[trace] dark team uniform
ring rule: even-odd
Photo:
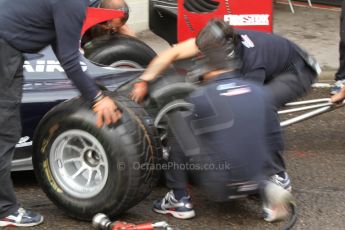
[[[308,64],[305,59],[309,57],[302,49],[292,42],[284,38],[274,34],[253,31],[241,30],[237,30],[241,37],[241,42],[237,45],[236,50],[243,62],[242,71],[246,79],[250,79],[264,84],[268,91],[272,94],[273,104],[278,108],[285,105],[288,102],[290,102],[307,93],[311,86],[316,80],[317,74]]]
[[[311,85],[316,81],[318,74],[316,69],[308,62],[311,57],[294,43],[278,35],[254,31],[238,30],[241,40],[235,49],[243,64],[241,71],[245,79],[255,81],[264,85],[265,89],[270,95],[272,105],[271,109],[275,111],[289,102],[293,101],[307,93],[311,89]],[[284,148],[283,140],[281,134],[279,123],[275,122],[279,119],[277,114],[271,116],[276,126],[272,128],[269,134],[270,143],[270,151],[274,164],[274,168],[267,167],[267,175],[273,175],[285,170],[285,164],[282,156]]]
[[[195,106],[192,113],[176,112],[169,115],[169,126],[173,132],[175,139],[170,139],[171,152],[169,161],[178,165],[190,164],[189,169],[196,174],[199,182],[206,186],[209,192],[213,193],[213,197],[217,196],[221,200],[236,192],[230,189],[233,184],[259,180],[265,177],[264,167],[272,167],[270,156],[267,152],[268,145],[267,132],[273,124],[270,116],[273,112],[269,107],[266,94],[262,86],[256,83],[244,80],[239,72],[223,73],[215,79],[193,92],[187,100]],[[186,171],[180,168],[170,167],[166,173],[167,187],[175,189],[186,189],[188,181]]]
[[[0,218],[4,217],[18,210],[19,206],[15,196],[10,176],[11,168],[11,161],[15,146],[21,134],[20,115],[19,109],[22,95],[23,61],[23,52],[33,53],[38,51],[51,44],[57,57],[69,78],[70,78],[81,92],[85,99],[91,100],[95,97],[99,90],[95,83],[83,72],[79,63],[79,42],[82,25],[85,18],[86,11],[89,1],[85,0],[0,0],[0,115],[0,197]]]

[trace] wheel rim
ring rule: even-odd
[[[140,69],[144,68],[141,65],[136,62],[128,60],[122,60],[114,62],[109,66],[116,68],[127,68]]]
[[[80,198],[90,198],[96,196],[105,186],[108,176],[108,168],[109,166],[107,156],[101,143],[92,135],[82,130],[69,130],[60,134],[53,142],[49,157],[49,163],[53,176],[62,190],[72,196]]]

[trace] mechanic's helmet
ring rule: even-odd
[[[232,27],[224,21],[220,19],[211,19],[208,23],[199,33],[196,38],[196,44],[203,55],[208,59],[209,64],[210,68],[211,66],[215,69],[232,68],[236,68],[236,69],[241,67],[241,62],[238,56],[235,51],[235,48],[238,41],[239,40],[238,35]]]

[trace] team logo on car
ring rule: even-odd
[[[64,72],[64,70],[60,64],[59,61],[55,60],[36,60],[35,62],[33,61],[25,61],[23,67],[26,72],[33,73],[37,73],[50,72],[48,73],[57,72]],[[87,70],[87,66],[86,63],[82,62],[80,62],[81,67],[84,72]]]

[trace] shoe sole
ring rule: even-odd
[[[14,223],[6,221],[0,221],[0,227],[30,227],[35,226],[41,224],[44,220],[43,216],[39,222],[31,223],[19,224],[21,223]]]
[[[176,218],[181,219],[189,219],[195,217],[195,212],[194,210],[190,211],[183,212],[179,212],[168,210],[161,210],[153,208],[153,211],[158,213],[161,214],[170,214]]]

